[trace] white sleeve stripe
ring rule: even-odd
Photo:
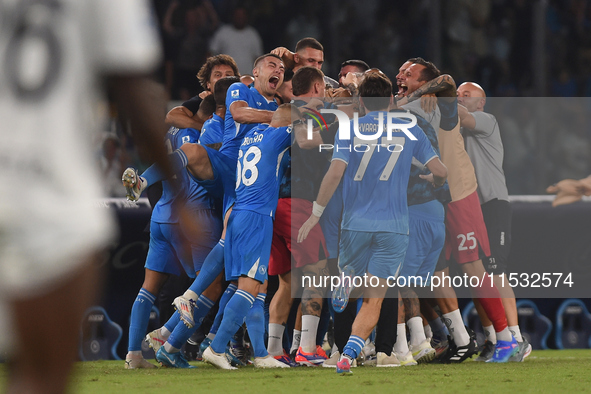
[[[425,162],[424,165],[425,166],[432,160],[439,157],[440,156],[434,155]]]

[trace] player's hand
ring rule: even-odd
[[[204,99],[208,96],[212,94],[212,92],[210,91],[204,91],[200,93],[199,92],[199,97],[202,99]]]
[[[288,48],[282,47],[277,47],[271,51],[271,54],[273,54],[283,58],[285,56],[293,58],[293,54]]]
[[[427,181],[432,184],[433,187],[436,188],[440,187],[442,185],[437,185],[435,181],[434,177],[432,173],[431,173],[427,175],[419,175],[420,178]]]
[[[282,60],[286,69],[292,69],[295,65],[296,62],[295,57],[295,53],[292,52],[288,49],[284,47],[278,47],[271,51],[271,53],[281,57]]]
[[[435,110],[437,105],[437,98],[435,94],[426,94],[422,96],[421,96],[420,100],[421,108],[427,113],[429,113]]]
[[[353,84],[356,88],[359,84],[359,82],[358,73],[356,73],[348,72],[342,82],[343,86],[347,86],[351,84]]]
[[[583,180],[566,179],[548,187],[546,190],[547,193],[556,194],[556,197],[551,205],[554,207],[573,203],[581,200],[583,195],[590,195],[586,193],[591,191],[587,189],[591,180],[587,178]]]
[[[309,232],[318,224],[320,218],[312,214],[308,220],[304,223],[300,229],[299,229],[297,242],[300,243],[304,241],[308,236]]]

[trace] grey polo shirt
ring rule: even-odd
[[[502,167],[504,151],[498,123],[494,115],[480,111],[471,113],[476,121],[476,126],[473,130],[466,128],[462,128],[461,131],[465,141],[465,147],[474,167],[478,184],[477,191],[481,205],[495,198],[508,201],[508,191],[506,185],[504,172]]]

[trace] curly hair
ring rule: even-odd
[[[214,67],[220,65],[226,65],[232,68],[234,75],[239,77],[240,75],[237,65],[235,61],[231,56],[223,54],[219,54],[208,58],[205,63],[198,72],[197,77],[202,87],[206,90],[208,90],[207,85],[211,77],[211,74]]]

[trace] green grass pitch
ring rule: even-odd
[[[384,368],[362,367],[353,368],[353,374],[346,376],[337,375],[334,369],[304,367],[279,370],[259,370],[249,366],[236,371],[223,371],[201,362],[192,362],[198,369],[184,370],[160,368],[156,370],[124,370],[124,361],[80,362],[76,364],[71,390],[75,393],[194,393],[282,393],[291,392],[318,393],[407,392],[454,392],[558,392],[587,391],[591,389],[591,350],[534,351],[524,363],[491,364],[476,363],[469,360],[463,364],[447,365],[428,364],[411,367]],[[1,365],[0,382],[3,387],[6,380],[6,365]]]

